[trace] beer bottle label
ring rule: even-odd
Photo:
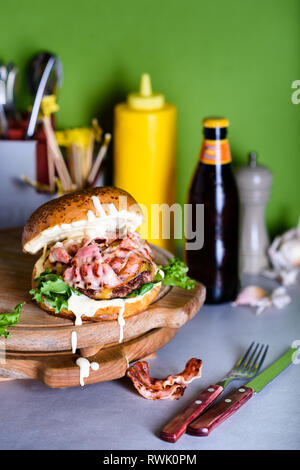
[[[221,140],[204,140],[202,146],[200,154],[200,161],[206,164],[214,165],[230,163],[232,159],[231,158],[229,143],[227,139]]]

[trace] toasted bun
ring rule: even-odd
[[[113,232],[124,229],[131,231],[135,231],[141,224],[143,220],[142,210],[132,196],[125,191],[114,187],[101,187],[73,192],[52,200],[44,204],[40,207],[31,215],[26,224],[23,231],[22,240],[23,251],[28,253],[35,254],[47,244],[72,237],[104,237],[106,233]]]

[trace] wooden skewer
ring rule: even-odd
[[[43,125],[47,140],[47,148],[53,160],[59,176],[61,180],[63,189],[64,191],[68,191],[72,189],[72,181],[66,165],[56,140],[54,131],[53,130],[50,118],[51,117],[45,116],[43,118]]]
[[[75,144],[72,144],[68,149],[68,164],[70,172],[73,182],[76,186],[77,189],[82,189],[83,185],[83,177],[82,166],[83,154],[82,149]]]
[[[92,185],[95,180],[96,177],[102,162],[107,152],[108,147],[111,139],[111,134],[107,132],[104,136],[104,142],[100,148],[98,154],[90,172],[87,179],[87,184]]]
[[[21,175],[21,179],[25,182],[33,187],[38,191],[50,193],[54,193],[55,191],[55,179],[54,182],[54,186],[53,190],[50,186],[50,185],[43,184],[33,180],[32,179],[25,175]]]
[[[85,155],[85,161],[83,175],[84,182],[86,182],[92,167],[94,146],[95,138],[94,134],[93,133],[90,138],[89,144]]]
[[[46,138],[47,152],[47,160],[48,174],[49,188],[51,192],[54,192],[55,190],[55,166],[54,161],[53,154],[51,151],[48,138],[47,140]]]

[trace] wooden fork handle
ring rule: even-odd
[[[232,393],[228,395],[224,398],[218,403],[188,426],[187,429],[187,433],[192,435],[199,436],[208,436],[213,429],[215,428],[234,413],[245,403],[253,396],[254,390],[251,388],[244,386],[236,390]]]
[[[211,404],[215,401],[218,396],[222,393],[224,387],[215,384],[211,385],[201,392],[199,396],[182,412],[174,418],[166,425],[165,425],[160,434],[161,439],[173,443],[177,441],[186,431],[188,424],[192,422],[196,418]]]

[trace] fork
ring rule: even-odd
[[[237,380],[246,380],[255,376],[261,368],[265,359],[268,349],[268,345],[252,342],[250,346],[242,357],[237,362],[227,376],[222,379],[215,384],[211,385],[201,392],[199,396],[182,412],[165,425],[160,434],[161,439],[174,443],[186,432],[187,426],[209,407],[232,381]]]

